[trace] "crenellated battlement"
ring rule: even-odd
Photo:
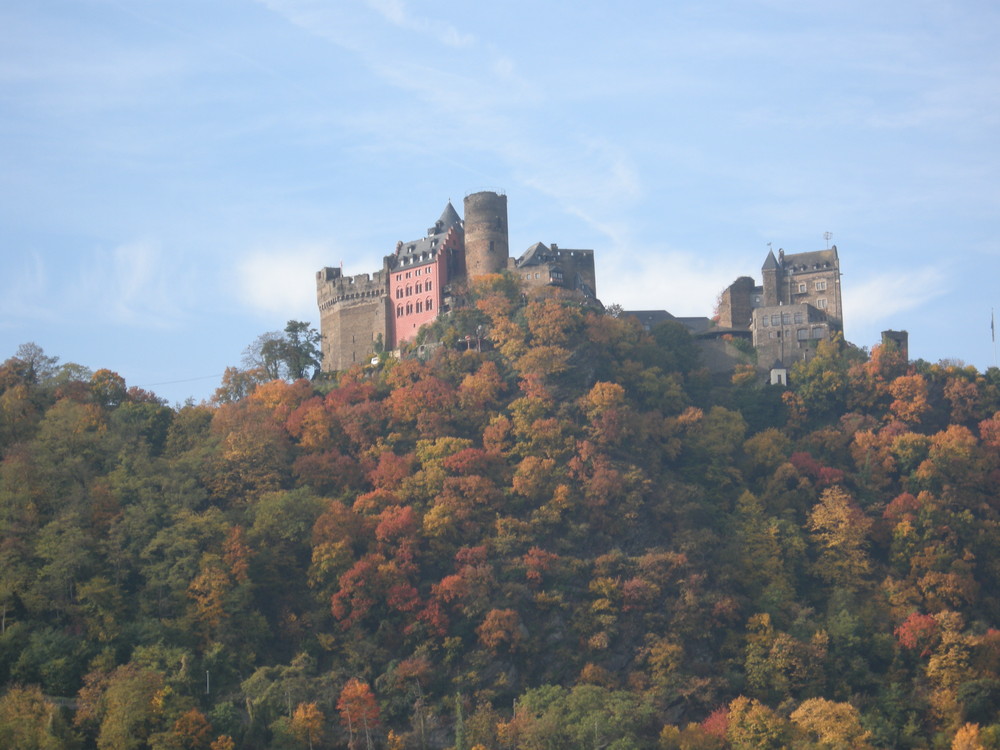
[[[384,271],[359,274],[352,276],[343,276],[340,268],[325,267],[317,272],[317,300],[321,312],[345,303],[367,303],[383,298],[387,295],[386,275]]]

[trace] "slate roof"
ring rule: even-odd
[[[393,268],[405,264],[418,265],[432,261],[436,255],[447,233],[455,226],[461,231],[462,221],[450,200],[435,225],[429,228],[427,236],[414,240],[399,243],[394,255]]]
[[[440,234],[445,232],[453,226],[461,224],[461,219],[450,201],[449,200],[446,206],[437,222],[435,224],[435,232],[428,231],[429,234],[436,233]]]
[[[550,249],[543,243],[537,242],[531,246],[520,256],[516,262],[516,267],[535,265],[546,262]]]
[[[824,250],[791,254],[785,254],[783,261],[783,269],[787,272],[803,272],[836,267],[838,260],[836,247],[828,250]]]

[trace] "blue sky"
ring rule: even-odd
[[[538,241],[596,250],[600,299],[635,309],[666,309],[677,315],[710,315],[717,293],[740,275],[759,276],[769,243],[790,253],[824,248],[830,231],[842,263],[846,338],[869,347],[886,327],[910,330],[911,356],[936,361],[951,357],[983,369],[995,363],[989,325],[1000,291],[1000,6],[989,2],[750,0],[744,2],[550,1],[483,3],[430,0],[3,0],[0,11],[0,360],[29,340],[66,362],[109,368],[175,403],[208,397],[253,338],[292,319],[317,323],[314,272],[343,263],[346,274],[374,271],[398,241],[422,236],[450,198],[460,210],[465,193],[496,188],[508,194],[512,254]]]

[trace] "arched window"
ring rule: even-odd
[[[416,313],[420,313],[423,312],[423,306],[421,301],[417,301],[416,304]]]
[[[429,310],[428,311],[433,309],[433,302],[432,298],[428,297],[426,300],[426,310]]]
[[[403,314],[403,306],[401,305],[397,307],[397,317],[401,317]]]

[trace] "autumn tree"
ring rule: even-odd
[[[872,523],[843,488],[835,486],[824,490],[818,503],[809,514],[808,527],[818,551],[815,571],[819,577],[831,583],[850,588],[856,588],[866,580],[871,570],[871,562],[867,552],[868,544],[867,536]]]
[[[372,730],[378,725],[380,712],[375,697],[367,683],[357,678],[352,678],[344,685],[337,702],[337,707],[341,717],[341,724],[347,728],[350,736],[350,747],[355,747],[355,733],[363,733],[368,750],[373,747]]]
[[[322,737],[325,718],[315,702],[299,703],[292,717],[291,724],[292,731],[299,740],[308,744],[309,749],[313,750],[314,744],[320,741]]]
[[[871,734],[862,728],[859,711],[849,703],[840,703],[821,698],[812,698],[802,702],[790,716],[792,723],[822,747],[849,750],[861,750],[872,746],[868,743]]]
[[[69,737],[57,707],[43,695],[39,686],[28,686],[12,685],[0,698],[0,746],[20,750],[57,750],[69,746]]]
[[[771,709],[757,700],[740,696],[729,703],[726,737],[734,750],[759,750],[763,748],[780,748],[787,745],[788,724]]]

